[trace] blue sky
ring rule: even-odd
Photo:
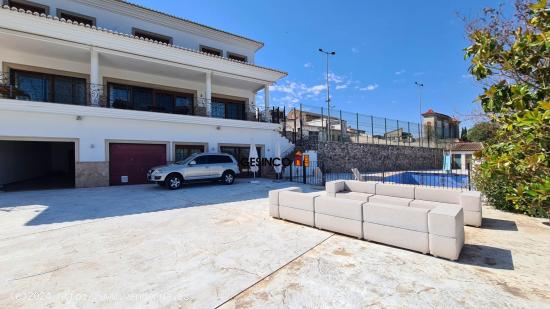
[[[212,0],[190,1],[164,1],[141,0],[133,2],[264,42],[266,46],[257,53],[256,63],[288,72],[289,76],[275,85],[271,93],[272,105],[286,105],[300,102],[307,105],[325,106],[325,58],[318,52],[318,48],[336,51],[336,56],[330,58],[332,104],[337,109],[409,121],[418,121],[419,93],[413,81],[424,82],[423,97],[423,111],[432,108],[438,112],[454,115],[463,120],[469,126],[468,115],[479,108],[473,101],[481,91],[480,87],[467,73],[468,63],[463,57],[463,50],[467,45],[463,22],[457,17],[456,13],[470,17],[479,16],[485,6],[496,7],[501,1],[478,0],[384,1],[251,1],[226,1]]]

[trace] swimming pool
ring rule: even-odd
[[[416,172],[401,172],[389,176],[385,176],[384,179],[385,182],[389,182],[405,184],[420,185],[440,187],[457,188],[462,188],[469,189],[469,182],[468,175],[456,174],[450,173]]]

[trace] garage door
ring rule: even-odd
[[[147,182],[147,171],[154,166],[166,164],[166,146],[162,144],[139,144],[117,143],[113,143],[109,145],[110,185],[135,184],[142,184]]]

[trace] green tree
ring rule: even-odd
[[[461,129],[460,140],[463,141],[468,141],[468,136],[467,138],[468,132],[468,131],[466,127],[464,127]]]
[[[479,122],[474,125],[467,133],[467,137],[468,141],[477,142],[485,142],[494,137],[496,134],[498,127],[497,123],[491,122]]]
[[[545,0],[532,4],[522,1],[515,2],[516,13],[512,19],[506,19],[502,9],[486,9],[484,17],[472,23],[468,30],[471,45],[465,49],[465,56],[471,60],[470,72],[476,79],[487,85],[478,99],[483,109],[498,126],[495,136],[486,142],[484,150],[480,154],[482,162],[475,171],[474,180],[476,187],[484,193],[491,204],[500,209],[515,211],[535,216],[549,216],[550,202],[549,196],[550,188],[549,148],[550,144],[550,11]]]

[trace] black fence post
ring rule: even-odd
[[[320,128],[321,126],[321,132],[319,133],[324,134],[324,114],[323,107],[321,107],[321,124]]]
[[[385,143],[387,146],[387,118],[384,118],[384,135]]]
[[[370,116],[370,136],[372,136],[372,142],[374,145],[374,116],[373,118],[371,114]],[[380,140],[378,142],[380,145]]]
[[[300,104],[300,140],[303,145],[303,110],[301,102]]]
[[[422,139],[422,135],[421,124],[418,124],[419,140],[419,147],[422,147],[423,145]]]
[[[325,172],[324,163],[321,162],[321,166],[320,168],[321,168],[322,184],[323,188],[326,184],[326,177]]]
[[[340,123],[340,133],[341,137],[340,137],[342,144],[344,141],[344,129],[342,119],[342,110],[339,111]]]
[[[399,147],[400,144],[400,137],[401,137],[399,133],[400,132],[399,129],[399,120],[397,120],[397,133],[396,131],[397,135],[397,141]]]
[[[359,115],[360,114],[356,113],[356,142],[359,143]]]
[[[288,166],[290,169],[289,176],[290,174],[290,182],[294,181],[293,180],[293,169],[292,167],[294,162]]]
[[[287,133],[286,131],[287,127],[287,123],[286,110],[286,106],[284,106],[283,109],[283,134],[286,138]]]
[[[294,107],[292,111],[293,113],[293,120],[294,124],[293,129],[293,141],[295,145],[296,143],[297,135],[297,131],[296,114],[296,110]]]
[[[409,135],[408,134],[409,147],[411,144],[412,134],[410,130],[410,122],[407,122],[408,126],[407,125],[408,129],[408,133]]]
[[[307,172],[306,167],[304,163],[303,156],[302,157],[302,167],[303,183],[305,184],[307,183],[306,170]]]

